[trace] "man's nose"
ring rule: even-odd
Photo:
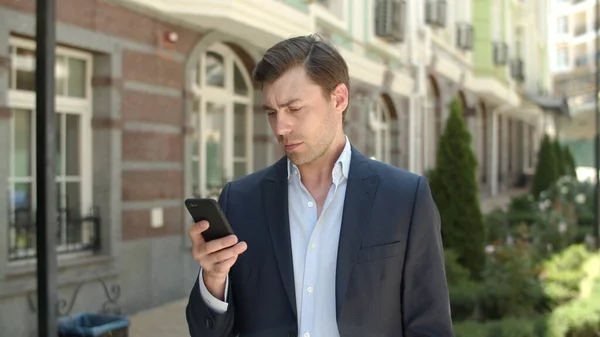
[[[276,114],[275,129],[276,134],[281,136],[285,136],[290,134],[292,130],[292,124],[289,116],[284,112],[280,112]]]

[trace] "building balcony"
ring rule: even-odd
[[[574,36],[576,37],[584,35],[587,33],[587,26],[584,24],[577,26],[574,31]]]
[[[166,16],[188,25],[203,30],[217,30],[230,35],[235,36],[241,40],[251,41],[261,47],[267,48],[282,39],[292,36],[309,34],[314,31],[314,22],[310,14],[310,6],[305,3],[301,6],[291,1],[269,0],[260,1],[254,0],[243,1],[231,0],[180,0],[176,1],[154,0],[120,0],[123,5],[145,12],[151,11],[161,16]]]

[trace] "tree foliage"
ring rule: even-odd
[[[451,104],[451,111],[440,139],[437,156],[437,165],[431,173],[430,184],[433,196],[439,211],[441,219],[442,235],[445,248],[455,250],[458,263],[468,269],[473,278],[478,279],[485,263],[484,243],[485,237],[483,220],[479,202],[477,174],[477,161],[471,146],[471,136],[463,120],[461,103],[455,99]]]
[[[550,137],[546,134],[543,138],[541,143],[536,167],[531,188],[531,193],[535,198],[539,198],[540,193],[549,188],[552,184],[558,180],[559,176],[559,164],[556,155],[555,147]]]

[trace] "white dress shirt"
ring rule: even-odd
[[[319,217],[317,214],[317,203],[302,183],[300,173],[297,167],[288,160],[288,206],[296,301],[298,316],[298,336],[307,337],[338,337],[339,333],[336,320],[336,294],[335,283],[338,245],[351,155],[350,143],[347,136],[345,146],[332,171],[332,183]],[[200,292],[208,306],[215,312],[224,313],[227,309],[229,303],[216,299],[206,288],[200,272]]]

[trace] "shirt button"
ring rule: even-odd
[[[313,287],[309,286],[307,289],[308,292],[311,293],[313,292]]]
[[[306,334],[305,332],[303,336],[306,337],[310,337],[310,333],[306,332]]]
[[[314,205],[315,204],[311,201],[310,201],[307,203],[308,207],[313,207]]]
[[[311,243],[310,246],[311,249],[315,249],[316,245],[313,243]]]

